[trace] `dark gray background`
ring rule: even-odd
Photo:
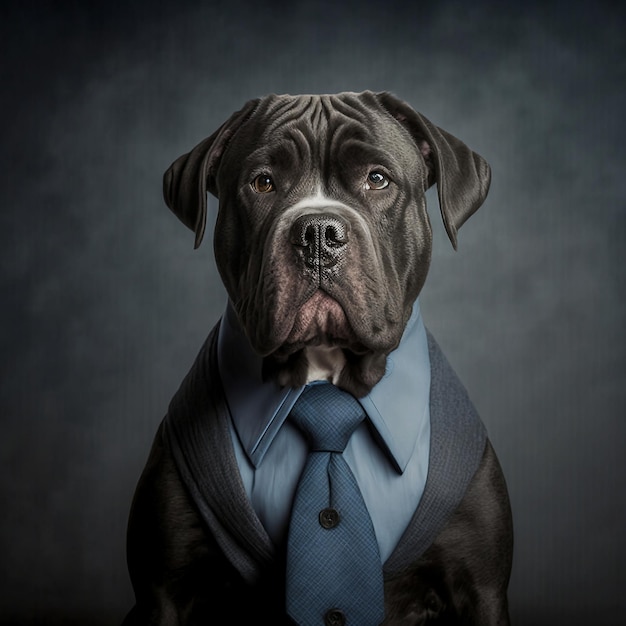
[[[208,244],[193,252],[193,237],[166,208],[161,197],[161,175],[172,160],[204,138],[248,99],[270,92],[295,93],[390,90],[485,156],[493,167],[493,185],[485,206],[460,230],[458,253],[445,240],[434,193],[429,193],[435,236],[433,267],[421,300],[426,320],[468,388],[490,432],[508,480],[515,515],[516,555],[510,590],[511,612],[516,625],[626,624],[625,381],[625,201],[626,21],[616,2],[506,3],[365,1],[268,4],[232,1],[194,3],[4,2],[0,7],[1,163],[1,415],[0,622],[8,624],[117,624],[132,602],[124,551],[125,524],[132,494],[158,421],[225,301]]]

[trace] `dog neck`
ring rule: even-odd
[[[312,347],[305,347],[304,354],[307,363],[306,382],[322,380],[337,384],[340,375],[346,363],[346,359],[343,351],[340,347],[324,346],[318,346]]]
[[[308,346],[290,355],[279,357],[275,355],[263,358],[262,372],[263,380],[273,380],[283,387],[300,387],[310,382],[322,380],[330,382],[358,398],[367,395],[372,388],[384,375],[386,367],[386,353],[370,353],[351,356],[350,352],[335,346]]]

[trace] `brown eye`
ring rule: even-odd
[[[275,189],[274,183],[272,179],[269,175],[265,174],[261,174],[252,181],[251,186],[255,192],[263,194],[273,192]]]
[[[386,188],[389,184],[389,180],[384,174],[379,171],[373,171],[368,174],[365,186],[366,189],[380,190]]]

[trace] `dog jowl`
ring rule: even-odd
[[[196,248],[203,239],[207,217],[207,191],[220,199],[213,242],[216,262],[228,296],[227,312],[211,332],[161,424],[134,499],[129,525],[128,560],[137,602],[125,624],[219,624],[219,609],[236,616],[231,624],[272,618],[280,623],[342,623],[366,626],[341,606],[341,591],[328,599],[328,610],[301,619],[286,609],[291,509],[309,450],[304,437],[292,428],[289,413],[306,389],[322,381],[349,395],[363,412],[363,422],[346,447],[345,457],[371,516],[384,588],[384,606],[368,624],[508,624],[506,597],[512,550],[511,518],[505,482],[488,437],[463,388],[422,321],[417,301],[430,265],[432,236],[424,192],[436,183],[443,224],[454,248],[459,227],[483,204],[490,184],[490,167],[482,157],[391,94],[366,92],[331,95],[267,96],[249,102],[206,139],[171,165],[163,180],[167,206],[195,233]]]

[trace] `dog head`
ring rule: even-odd
[[[272,95],[248,102],[213,134],[173,163],[164,176],[164,196],[169,207],[195,234],[197,248],[205,232],[207,190],[220,199],[213,246],[217,265],[240,322],[256,352],[265,359],[266,371],[282,384],[303,385],[312,363],[321,363],[334,383],[361,397],[384,375],[386,356],[398,345],[430,265],[432,235],[425,202],[425,191],[436,182],[444,226],[455,249],[458,228],[481,206],[488,192],[491,172],[486,161],[453,136],[440,129],[388,92],[305,96]],[[333,354],[326,369],[324,354]]]

